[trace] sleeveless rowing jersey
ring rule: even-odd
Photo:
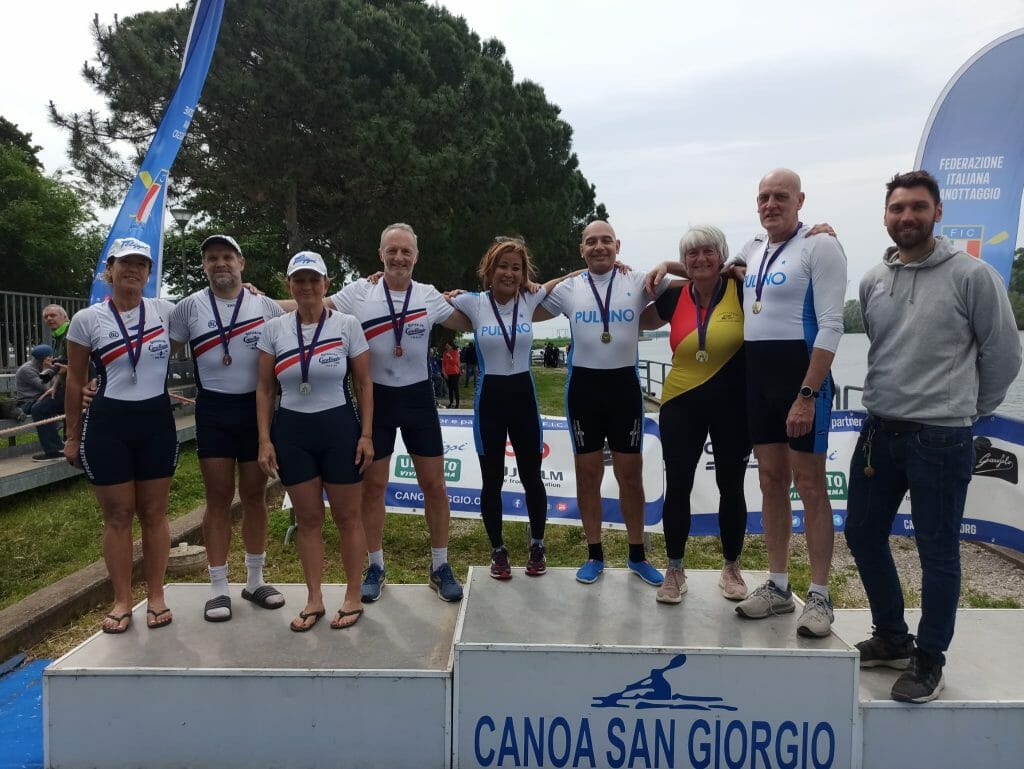
[[[349,402],[346,381],[348,358],[356,357],[368,349],[368,344],[356,318],[345,313],[327,310],[328,316],[325,321],[310,361],[308,372],[309,394],[301,394],[300,389],[302,381],[295,312],[290,312],[267,321],[258,344],[258,349],[274,356],[276,376],[281,386],[281,408],[303,413],[313,413],[341,406]],[[304,352],[307,356],[318,324],[302,324]]]
[[[360,322],[371,352],[371,376],[374,383],[395,387],[407,386],[429,379],[427,361],[430,332],[434,324],[443,323],[455,310],[433,286],[412,281],[409,286],[411,291],[401,342],[402,356],[395,356],[396,342],[392,324],[392,314],[387,301],[383,279],[373,285],[361,278],[330,297],[334,306],[343,313],[354,315]],[[391,290],[391,295],[395,316],[399,316],[405,303],[406,293]]]
[[[756,238],[742,248],[737,259],[746,263],[743,298],[745,317],[745,339],[749,342],[796,340],[804,342],[808,350],[817,347],[835,352],[843,332],[843,309],[847,280],[847,267],[845,254],[838,240],[828,235],[804,236],[809,228],[805,224],[789,242],[764,276],[760,313],[753,313],[758,272],[762,263],[770,260],[781,244],[770,244],[766,234]]]
[[[542,305],[553,315],[564,315],[569,319],[572,344],[568,366],[596,369],[617,369],[636,365],[640,314],[653,298],[644,289],[645,274],[637,271],[623,273],[615,269],[601,275],[595,275],[585,272],[557,284]],[[604,330],[602,314],[587,276],[593,279],[594,288],[604,305],[610,280],[613,280],[609,306],[609,332],[612,338],[607,343],[601,341]],[[659,285],[656,294],[660,296],[669,285],[667,279]]]
[[[535,293],[527,291],[519,293],[518,314],[515,320],[516,336],[513,356],[509,349],[490,300],[491,292],[461,294],[453,299],[454,306],[465,314],[473,324],[475,344],[481,376],[494,375],[505,376],[529,371],[533,336],[532,320],[535,308],[546,298],[546,291],[542,288]],[[502,305],[497,303],[498,311],[507,332],[511,336],[515,298]]]
[[[145,309],[145,325],[134,382],[125,339],[114,317],[110,303],[106,301],[89,306],[75,314],[68,331],[68,340],[89,349],[91,358],[96,368],[98,384],[97,398],[131,401],[139,401],[165,394],[171,338],[168,331],[174,305],[166,299],[142,298],[142,305]],[[138,348],[140,307],[119,314],[128,334],[134,352]]]
[[[705,362],[698,361],[699,341],[696,306],[691,293],[689,283],[668,289],[656,302],[659,318],[671,322],[669,343],[673,351],[672,366],[663,384],[662,403],[705,384],[714,378],[736,354],[741,352],[744,341],[743,292],[738,281],[730,279],[724,281],[719,292],[719,298],[708,322],[704,348],[708,358]]]
[[[177,304],[172,314],[172,340],[180,343],[189,342],[195,370],[196,381],[198,389],[228,394],[252,393],[256,388],[259,352],[257,348],[265,322],[284,313],[279,305],[268,297],[242,290],[236,323],[229,328],[236,306],[236,299],[219,299],[207,288],[190,295]],[[224,365],[224,351],[210,299],[216,299],[221,325],[228,339],[228,353],[231,359],[231,365]]]

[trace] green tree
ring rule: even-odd
[[[1020,330],[1024,330],[1024,248],[1016,248],[1014,260],[1012,265],[1008,290],[1009,299],[1012,306],[1017,327]]]
[[[844,329],[845,333],[864,333],[864,328],[860,305],[858,300],[847,300],[844,305]]]
[[[103,241],[101,235],[88,226],[93,217],[77,192],[68,184],[43,174],[22,148],[0,141],[0,262],[3,266],[3,289],[13,291],[76,295],[86,293]]]
[[[42,148],[32,144],[32,133],[25,133],[20,130],[17,125],[0,116],[0,146],[9,146],[17,149],[24,153],[26,162],[38,171],[42,171],[43,167],[38,158],[38,151]]]
[[[587,221],[599,215],[593,186],[583,176],[571,147],[572,130],[535,82],[517,82],[500,40],[481,41],[463,19],[423,0],[292,0],[288,3],[236,0],[228,4],[202,101],[173,170],[178,194],[224,229],[273,243],[274,268],[282,269],[288,253],[305,247],[320,251],[344,272],[376,270],[379,232],[388,222],[410,222],[419,234],[421,279],[445,285],[475,285],[474,266],[494,235],[516,233],[527,239],[543,276],[576,267],[579,234]],[[64,113],[51,104],[51,119],[70,131],[69,154],[76,169],[108,206],[121,198],[159,122],[175,83],[188,26],[188,8],[131,16],[108,28],[95,23],[97,62],[84,67],[84,77],[104,99],[109,113]],[[121,159],[112,143],[131,143],[135,155]]]

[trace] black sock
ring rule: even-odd
[[[629,553],[628,557],[631,562],[638,563],[644,561],[646,557],[644,543],[638,544],[629,544]]]
[[[604,556],[602,543],[598,543],[596,544],[588,544],[588,559],[600,561],[604,562]]]

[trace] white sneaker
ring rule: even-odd
[[[831,626],[834,620],[834,613],[830,599],[816,592],[809,592],[803,611],[799,617],[797,631],[799,636],[816,638],[827,637],[831,632]]]
[[[747,597],[748,589],[743,577],[738,562],[724,564],[718,584],[723,596],[730,600],[740,601]]]
[[[656,599],[658,602],[675,604],[681,603],[683,595],[688,591],[687,585],[685,571],[679,567],[669,566],[664,575],[664,580],[656,594]]]
[[[772,581],[768,580],[749,594],[749,596],[738,604],[735,609],[738,614],[749,619],[758,619],[780,614],[791,613],[795,610],[795,604],[790,587],[785,591],[780,590]]]

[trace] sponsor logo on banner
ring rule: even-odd
[[[397,455],[394,472],[395,477],[399,479],[416,479],[416,474],[414,465],[410,456],[405,454]],[[459,459],[446,457],[443,462],[445,478],[446,482],[456,482],[461,479],[462,471],[462,461]]]
[[[826,488],[829,500],[846,500],[848,495],[848,490],[847,477],[846,473],[839,471],[827,471],[825,475]],[[795,486],[791,486],[789,492],[790,500],[796,500],[800,498]]]
[[[1016,455],[1008,451],[993,446],[988,438],[978,437],[974,438],[975,458],[975,466],[972,475],[994,477],[1016,485],[1018,481],[1018,461]]]
[[[967,253],[976,258],[980,258],[984,239],[984,228],[980,225],[942,225],[941,234],[949,240],[954,247]]]
[[[723,697],[702,692],[689,693],[684,666],[720,666],[720,658],[680,654],[673,656],[665,666],[652,668],[647,675],[611,693],[594,695],[591,703],[570,714],[479,715],[472,724],[473,752],[479,767],[646,767],[651,768],[672,767],[813,767],[825,769],[835,764],[839,747],[835,728],[828,720],[749,717]]]
[[[551,448],[547,442],[542,442],[542,446],[541,455],[542,459],[547,458],[551,452]],[[506,441],[505,448],[505,456],[511,458],[515,456],[515,453],[512,445],[510,441]]]

